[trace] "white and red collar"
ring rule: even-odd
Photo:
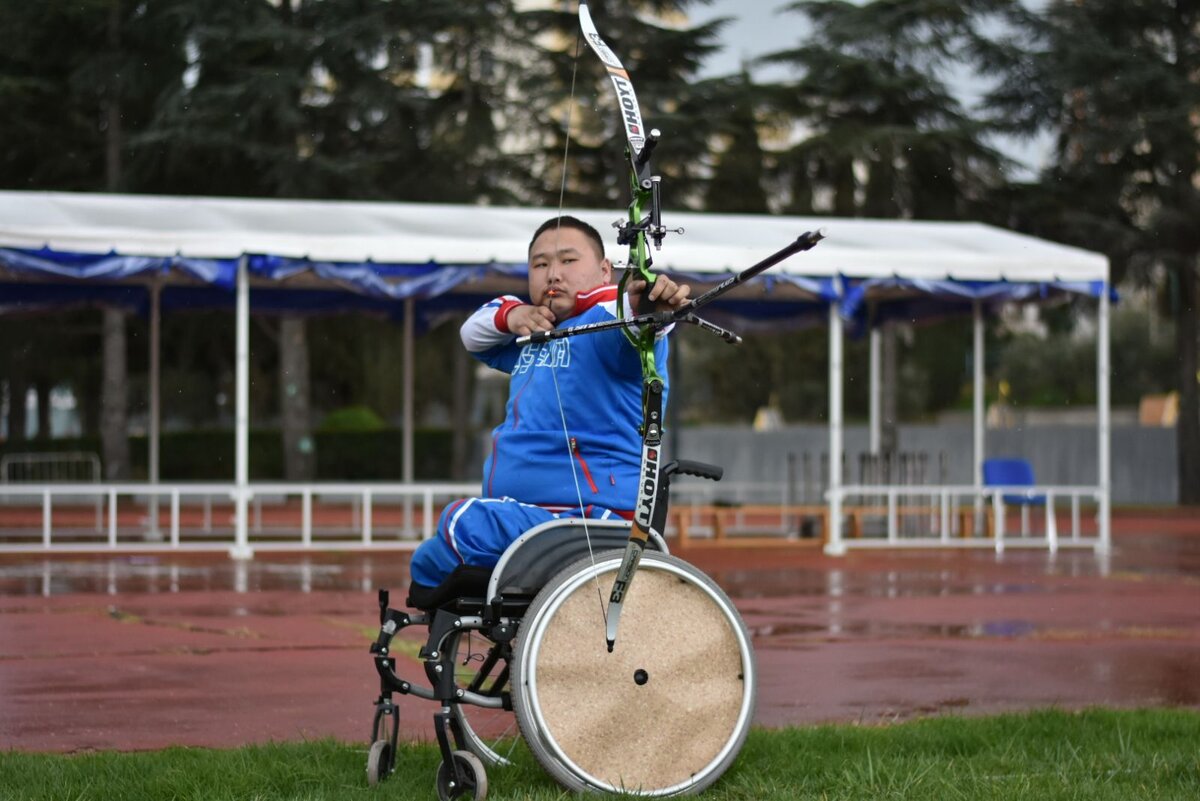
[[[588,291],[576,295],[573,316],[581,314],[599,303],[615,301],[617,297],[617,286],[613,284],[599,286]]]

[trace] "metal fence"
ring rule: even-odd
[[[50,453],[14,453],[0,457],[0,483],[97,483],[102,477],[100,457],[96,454],[88,452],[54,452]]]
[[[1103,521],[1097,519],[1085,527],[1084,512],[1094,515],[1101,509],[1102,489],[1094,486],[989,486],[981,490],[974,486],[928,485],[924,486],[850,485],[828,491],[832,505],[843,524],[834,527],[826,550],[834,554],[857,548],[888,547],[983,547],[1002,553],[1007,547],[1039,547],[1055,553],[1062,547],[1091,548],[1103,553],[1109,549],[1109,534]],[[1010,509],[1018,510],[1015,530],[1010,533]]]
[[[479,493],[479,484],[354,484],[256,484],[247,488],[246,543],[240,543],[237,510],[241,489],[232,484],[47,484],[34,486],[0,485],[0,496],[6,509],[0,516],[0,552],[48,551],[81,552],[154,549],[229,550],[243,544],[255,549],[301,549],[409,548],[432,535],[440,507],[453,499]],[[101,511],[95,515],[82,513],[80,507],[96,504]]]

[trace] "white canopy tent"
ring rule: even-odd
[[[0,192],[0,247],[34,249],[45,247],[62,252],[218,259],[236,259],[246,254],[263,254],[322,262],[361,263],[524,264],[531,232],[556,210],[422,204],[207,198],[87,193]],[[685,228],[685,235],[671,237],[655,259],[658,269],[694,273],[726,273],[742,269],[807,229],[823,226],[831,236],[818,248],[771,270],[786,275],[866,278],[900,275],[911,278],[1025,282],[1106,280],[1107,263],[1103,256],[982,224],[709,214],[670,212],[665,221],[671,227]],[[566,209],[605,232],[622,215],[619,211]]]
[[[335,287],[404,304],[406,354],[412,349],[414,306],[435,291],[391,280],[383,265],[429,267],[440,292],[523,293],[523,269],[531,232],[557,210],[387,203],[237,199],[0,191],[0,312],[12,304],[10,288],[29,283],[130,282],[159,287],[173,283],[214,283],[236,292],[237,359],[236,422],[236,484],[239,489],[237,548],[247,552],[245,498],[248,494],[248,368],[250,292],[255,286]],[[882,301],[909,292],[933,291],[944,283],[1021,285],[1091,295],[1099,299],[1098,363],[1100,540],[1108,547],[1108,261],[1102,256],[982,224],[672,213],[664,221],[669,227],[685,229],[685,235],[669,237],[662,251],[654,254],[656,269],[714,283],[752,264],[810,229],[823,228],[828,236],[815,250],[795,256],[734,293],[745,301],[827,303],[830,332],[830,465],[842,463],[842,347],[846,289],[855,284]],[[983,456],[982,300],[972,300],[975,318],[975,458],[977,487]],[[841,475],[831,468],[831,552],[841,553]],[[405,479],[412,479],[411,359],[405,358]],[[604,236],[621,211],[563,210],[594,224]],[[157,483],[157,376],[152,374],[151,483]],[[59,255],[97,256],[82,272]],[[152,364],[157,364],[157,302],[152,307]],[[613,243],[608,254],[619,261],[624,255]]]

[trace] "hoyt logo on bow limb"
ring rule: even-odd
[[[653,503],[657,488],[659,455],[656,448],[646,448],[643,460],[643,474],[640,494],[636,514],[637,521],[646,532],[650,530]]]
[[[635,94],[631,82],[622,76],[612,73],[613,83],[617,91],[623,119],[627,132],[627,138],[634,149],[640,151],[644,144],[644,138],[641,134],[642,124]]]

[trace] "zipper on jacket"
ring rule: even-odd
[[[580,453],[577,441],[573,436],[569,440],[571,450],[579,464],[589,487],[592,493],[598,493],[598,488],[594,481],[587,463]]]

